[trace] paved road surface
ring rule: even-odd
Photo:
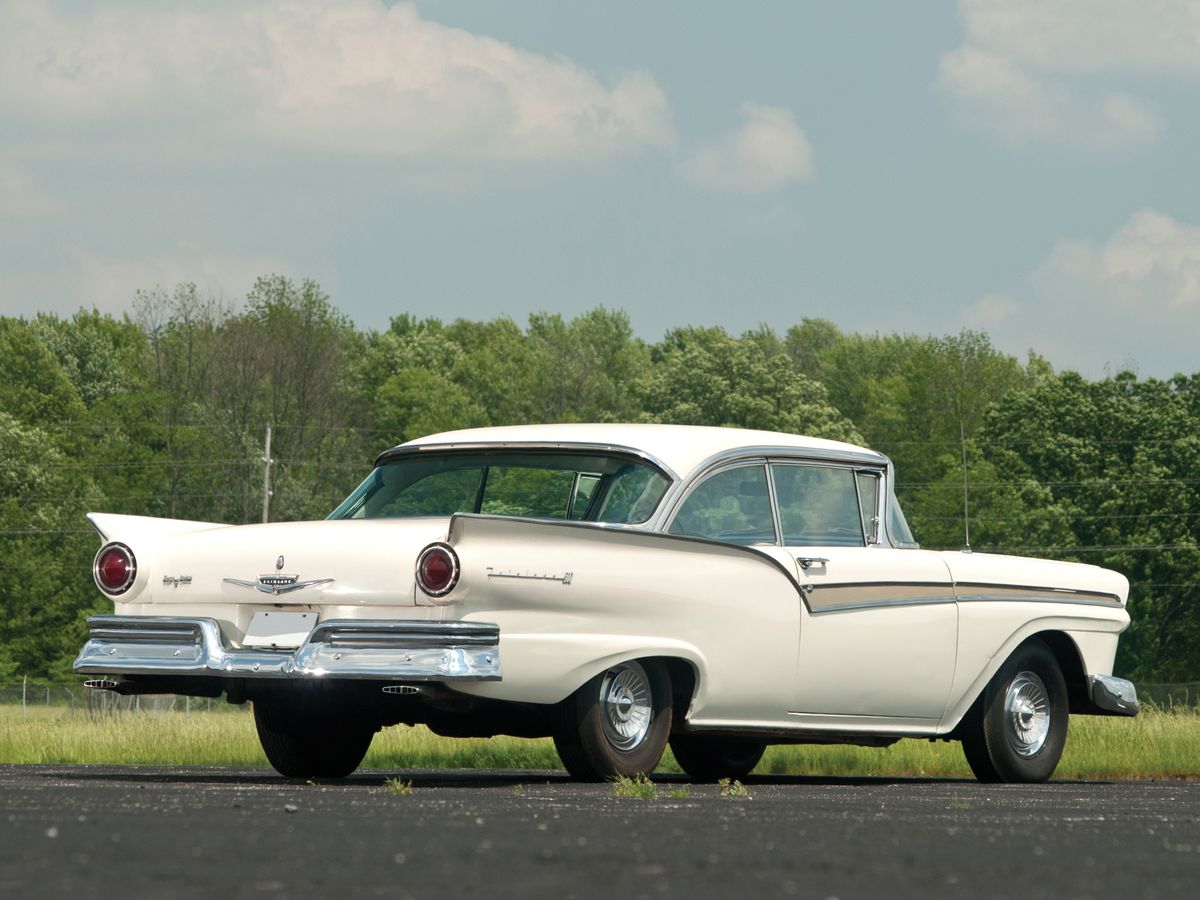
[[[857,898],[1139,898],[1200,896],[1200,783],[1059,783],[1043,786],[989,786],[950,780],[747,778],[748,798],[722,797],[717,787],[662,779],[654,799],[616,799],[607,785],[578,785],[555,773],[408,773],[413,793],[401,797],[386,789],[382,772],[361,772],[343,783],[289,784],[263,770],[136,767],[0,766],[0,898],[170,898],[396,897],[733,898],[744,900],[778,896]]]

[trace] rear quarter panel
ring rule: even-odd
[[[460,584],[446,597],[445,618],[499,623],[502,681],[462,686],[468,693],[501,699],[543,703],[558,702],[613,663],[634,658],[672,657],[684,660],[695,670],[697,687],[689,719],[766,723],[784,721],[796,671],[801,597],[795,581],[778,562],[752,549],[638,531],[582,525],[470,516],[455,517],[448,536],[461,561]]]

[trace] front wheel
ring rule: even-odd
[[[672,720],[670,679],[665,667],[653,660],[621,662],[592,679],[563,702],[554,736],[556,749],[567,771],[578,780],[595,781],[649,774],[656,768],[666,747]]]
[[[715,736],[686,734],[680,733],[671,738],[670,745],[676,760],[684,771],[696,781],[715,781],[723,778],[738,779],[745,777],[756,767],[765,752],[765,744],[759,741],[751,741]]]
[[[965,757],[980,782],[1043,782],[1049,779],[1058,764],[1065,746],[1069,714],[1066,684],[1056,659],[1047,646],[1039,641],[1031,641],[1018,649],[993,678],[984,691],[978,716],[968,724],[962,740]]]
[[[358,768],[365,756],[373,738],[375,729],[324,705],[313,708],[300,708],[281,699],[254,702],[253,707],[256,728],[262,748],[269,762],[280,774],[290,778],[344,778]]]

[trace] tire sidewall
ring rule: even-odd
[[[645,735],[635,747],[625,750],[616,747],[604,732],[601,690],[607,674],[623,664],[618,664],[601,673],[587,683],[576,695],[580,745],[595,775],[601,778],[628,777],[652,772],[657,766],[665,750],[670,732],[672,719],[670,680],[665,666],[653,660],[637,660],[645,674],[650,690],[652,711],[650,724]]]
[[[982,727],[987,754],[999,779],[1006,782],[1044,782],[1050,778],[1058,764],[1065,747],[1068,727],[1069,707],[1066,684],[1056,659],[1047,646],[1039,641],[1030,641],[1013,653],[989,685],[985,694]],[[1027,671],[1035,673],[1045,685],[1050,707],[1050,727],[1044,743],[1034,755],[1026,757],[1019,755],[1009,742],[1006,728],[1004,703],[1011,683],[1018,674]]]

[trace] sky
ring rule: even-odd
[[[235,303],[266,273],[314,279],[360,328],[384,328],[395,314],[481,320],[548,310],[570,317],[598,306],[626,310],[638,335],[656,341],[672,326],[719,325],[736,335],[764,324],[782,332],[805,317],[827,318],[846,331],[945,335],[980,328],[1003,350],[1099,378],[1129,368],[1148,378],[1200,370],[1200,0],[856,0],[767,0],[746,4],[688,0],[450,0],[409,2],[293,0],[103,0],[0,0],[0,315],[130,311],[135,292],[186,282]]]

